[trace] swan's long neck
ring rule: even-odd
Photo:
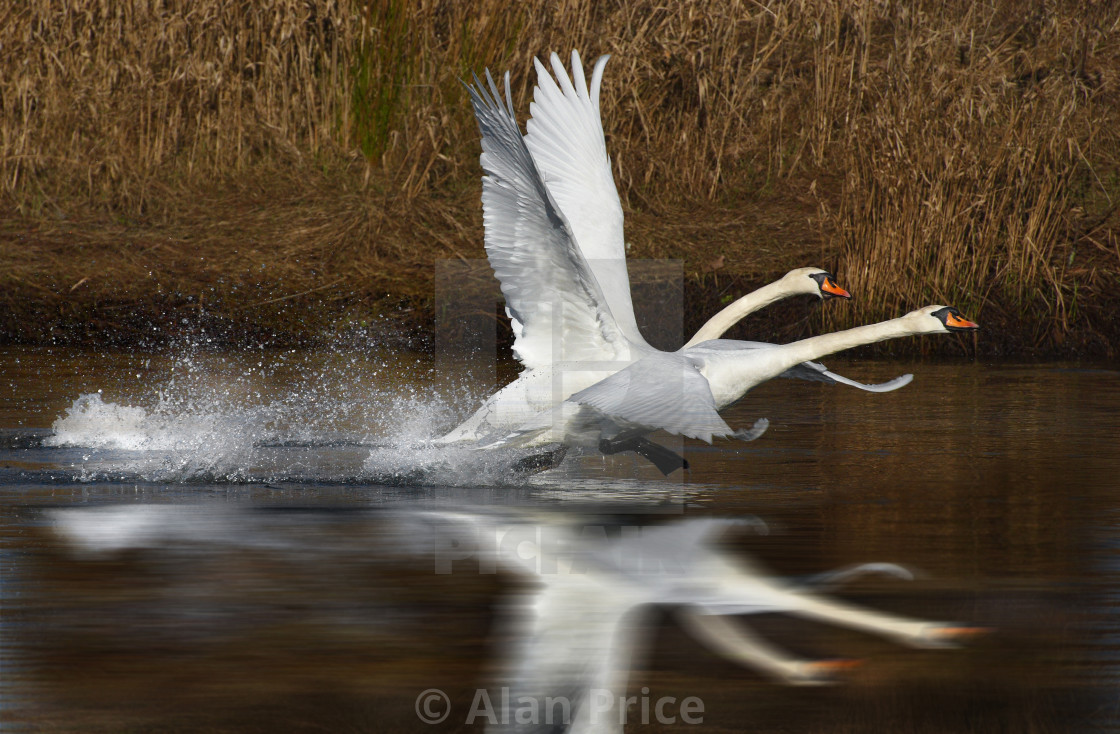
[[[816,360],[823,356],[856,347],[891,339],[909,336],[925,332],[910,317],[905,316],[885,321],[809,338],[778,347],[781,354],[782,371],[806,361]]]
[[[775,302],[798,292],[790,289],[783,278],[754,291],[740,298],[723,309],[705,323],[685,345],[686,348],[702,342],[718,338],[732,326],[746,316]]]
[[[746,351],[729,351],[708,359],[705,370],[718,407],[723,408],[738,400],[753,387],[777,376],[798,364],[851,348],[890,339],[927,332],[914,318],[905,317],[810,338],[785,345],[778,345]]]

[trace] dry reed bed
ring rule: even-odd
[[[1018,4],[683,0],[677,4],[481,1],[468,8],[448,0],[270,0],[263,3],[171,0],[126,3],[34,0],[0,11],[0,201],[9,214],[0,249],[0,284],[10,295],[8,324],[21,318],[15,298],[38,301],[43,319],[59,304],[86,298],[87,311],[143,301],[162,289],[194,303],[208,292],[214,308],[298,331],[297,306],[326,298],[335,316],[428,302],[435,258],[481,256],[476,132],[459,80],[482,66],[512,70],[517,108],[526,114],[533,56],[578,46],[587,62],[600,53],[613,53],[603,90],[605,125],[636,256],[682,258],[705,310],[729,284],[746,287],[793,265],[812,263],[835,268],[860,301],[813,318],[814,330],[884,317],[930,301],[951,302],[1012,333],[1007,344],[1052,351],[1070,337],[1102,354],[1120,265],[1116,202],[1120,197],[1120,7],[1064,2]],[[711,230],[656,225],[683,212],[702,212]],[[76,249],[84,237],[106,249],[96,268]],[[192,257],[166,256],[161,242],[178,242]]]

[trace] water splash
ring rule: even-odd
[[[134,358],[125,372],[108,373],[91,385],[53,423],[51,435],[42,440],[44,466],[84,481],[206,483],[320,483],[364,485],[478,487],[533,487],[544,492],[634,496],[650,492],[651,483],[639,480],[655,470],[632,457],[614,457],[607,467],[602,456],[592,457],[594,483],[579,486],[586,457],[571,457],[560,472],[534,473],[554,465],[559,456],[540,449],[477,450],[431,444],[476,408],[488,390],[487,380],[472,378],[469,370],[445,364],[435,371],[429,358],[406,352],[356,348],[353,343],[331,350],[256,351],[236,354],[218,353],[190,344],[169,357]],[[664,491],[666,482],[657,474],[652,486]]]
[[[463,404],[472,405],[461,384],[434,385],[431,370],[416,356],[285,351],[251,356],[207,354],[189,350],[170,361],[154,380],[80,395],[57,421],[43,446],[88,449],[76,466],[85,480],[134,478],[152,481],[280,481],[370,482],[386,479],[396,483],[475,481],[477,464],[464,471],[465,452],[437,450],[425,445],[459,419]],[[491,455],[482,464],[490,466],[501,462]],[[425,478],[433,470],[440,478]]]
[[[80,396],[53,425],[54,434],[43,441],[46,446],[62,446],[133,451],[155,450],[170,451],[199,449],[226,437],[220,414],[215,413],[177,413],[162,406],[151,412],[142,408],[104,401],[100,393],[88,393]]]

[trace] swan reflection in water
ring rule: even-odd
[[[564,700],[563,720],[573,732],[622,732],[627,682],[633,655],[653,641],[643,638],[642,615],[655,608],[666,608],[692,637],[720,655],[789,685],[830,684],[852,661],[804,659],[785,651],[751,630],[737,615],[782,613],[870,633],[916,648],[952,647],[978,631],[974,628],[877,612],[829,596],[824,591],[863,574],[874,573],[909,579],[912,573],[897,564],[875,563],[849,567],[805,579],[780,578],[714,543],[723,533],[736,528],[766,532],[766,525],[757,519],[677,518],[653,525],[625,526],[599,515],[503,509],[470,511],[429,509],[373,511],[382,530],[370,547],[394,555],[431,558],[433,574],[509,571],[533,581],[531,590],[508,595],[508,610],[494,636],[508,641],[502,685],[509,694],[492,699],[509,708]],[[252,548],[329,559],[316,553],[332,543],[300,523],[277,523],[275,514],[249,509],[206,506],[133,505],[51,511],[54,529],[78,554],[102,558],[122,551],[181,547]],[[495,712],[491,719],[519,730],[547,729],[540,720],[515,725],[509,710]]]
[[[477,556],[480,570],[493,563],[537,579],[539,588],[511,599],[515,628],[502,698],[504,705],[544,716],[550,703],[561,702],[560,716],[570,721],[572,732],[621,732],[626,719],[627,682],[633,654],[649,641],[638,640],[642,613],[658,607],[668,608],[688,633],[718,654],[790,685],[818,685],[832,682],[837,673],[852,666],[853,661],[802,659],[774,646],[731,615],[783,613],[875,634],[914,648],[951,647],[980,631],[975,628],[880,613],[829,597],[821,591],[867,573],[882,573],[910,580],[910,571],[891,563],[868,563],[797,580],[776,577],[736,554],[714,547],[713,542],[729,528],[746,526],[765,531],[762,521],[713,518],[683,519],[656,526],[623,527],[613,540],[585,518],[573,518],[567,523],[539,524],[539,517],[510,522],[509,516],[444,512],[438,517],[448,523],[442,545],[437,532],[437,571],[448,571],[453,560]],[[492,717],[518,730],[546,729],[538,719],[519,726],[509,710]],[[465,542],[456,526],[473,528],[475,535]]]

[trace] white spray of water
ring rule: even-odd
[[[483,381],[445,367],[436,376],[427,361],[411,355],[356,348],[353,344],[334,352],[286,351],[215,354],[189,345],[173,357],[121,375],[106,374],[101,390],[80,395],[53,424],[53,433],[43,445],[81,449],[81,459],[70,466],[86,481],[347,483],[367,485],[481,487],[523,487],[585,496],[629,497],[667,488],[657,470],[632,456],[571,458],[559,471],[531,474],[551,462],[537,450],[513,449],[482,451],[460,446],[436,446],[430,443],[476,409],[484,394]],[[590,484],[580,465],[590,463]]]
[[[188,352],[172,361],[160,379],[126,387],[117,401],[107,398],[101,392],[82,394],[53,425],[54,434],[44,442],[46,446],[90,448],[79,468],[86,479],[137,477],[152,481],[301,481],[471,484],[507,478],[508,458],[460,449],[438,449],[426,443],[447,429],[464,411],[462,387],[432,389],[430,372],[415,358],[285,352],[251,359]]]
[[[74,446],[98,449],[115,449],[129,451],[171,451],[200,449],[230,438],[217,413],[177,413],[160,406],[151,411],[142,408],[104,401],[100,393],[88,393],[80,396],[53,425],[54,434],[43,442],[49,446]]]

